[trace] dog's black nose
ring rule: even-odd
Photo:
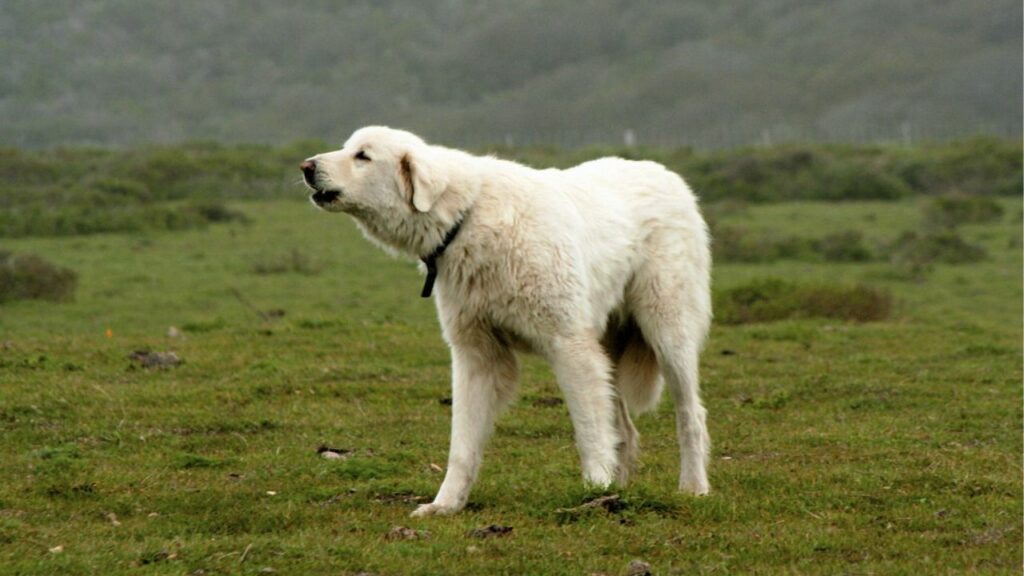
[[[316,169],[316,163],[312,160],[306,160],[300,164],[300,169],[302,170],[305,182],[311,186],[314,186]]]

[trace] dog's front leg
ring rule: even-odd
[[[517,372],[517,363],[513,353],[488,335],[470,344],[452,345],[452,420],[450,450],[446,476],[433,502],[419,507],[411,514],[415,517],[452,514],[464,508],[479,469],[485,443],[493,428],[496,415],[513,395]]]
[[[610,379],[611,371],[610,362],[597,340],[583,336],[556,339],[549,347],[549,355],[558,383],[564,394],[573,423],[577,445],[581,459],[584,480],[587,485],[598,488],[604,488],[610,485],[616,475],[618,458],[617,451],[619,436],[616,426],[615,388]]]

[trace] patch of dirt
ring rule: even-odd
[[[1015,531],[1015,526],[1009,526],[1002,528],[992,528],[979,532],[973,533],[967,542],[972,545],[983,545],[995,543],[1003,539],[1006,535]]]
[[[174,351],[160,352],[154,352],[149,350],[141,349],[130,353],[128,358],[139,365],[144,368],[167,368],[177,366],[183,362]]]
[[[325,445],[320,445],[317,450],[317,454],[326,459],[339,460],[347,459],[353,455],[353,451],[348,449],[332,448]]]
[[[392,503],[415,504],[422,503],[428,500],[427,497],[409,493],[379,493],[373,496],[373,501],[379,503],[392,504]]]
[[[651,565],[648,563],[641,560],[632,560],[627,567],[627,576],[651,576]]]
[[[600,508],[611,514],[617,513],[627,508],[628,504],[622,500],[618,493],[605,496],[597,497],[579,506],[568,508],[560,508],[555,511],[559,514],[576,514],[591,509]]]
[[[385,536],[385,540],[390,541],[413,540],[423,539],[429,537],[429,532],[414,529],[402,526],[393,526]]]
[[[470,530],[467,534],[469,537],[478,538],[504,537],[508,535],[513,531],[513,527],[493,524],[485,527],[481,527]]]
[[[358,491],[354,488],[350,488],[345,492],[334,495],[320,503],[320,506],[325,507],[330,506],[343,500],[349,497]]]

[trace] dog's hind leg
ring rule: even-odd
[[[518,366],[514,353],[504,344],[489,334],[481,334],[476,339],[452,344],[452,419],[450,452],[445,478],[433,502],[422,505],[411,514],[415,517],[454,514],[465,506],[480,466],[485,443],[493,428],[496,416],[514,395]]]
[[[647,270],[637,275],[632,291],[633,311],[644,336],[656,354],[665,382],[671,391],[675,405],[676,425],[681,457],[679,490],[695,494],[706,494],[710,489],[706,471],[710,448],[710,439],[706,424],[706,411],[701,401],[699,391],[699,356],[710,322],[711,309],[706,267],[693,266],[689,268],[673,269],[666,267]],[[684,255],[674,261],[686,260]]]
[[[661,362],[666,380],[672,393],[675,406],[677,434],[680,446],[681,463],[680,467],[679,490],[699,495],[709,493],[710,487],[706,470],[710,452],[710,439],[706,424],[706,411],[699,396],[698,366],[699,344],[685,337],[667,336],[659,338],[663,352]]]

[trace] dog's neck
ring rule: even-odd
[[[426,298],[430,297],[438,273],[437,264],[437,259],[441,257],[449,246],[457,236],[462,224],[462,218],[460,218],[450,230],[446,234],[442,242],[429,254],[421,258],[421,260],[427,268],[427,274],[423,288],[421,292],[421,297]]]
[[[452,229],[463,220],[465,214],[469,212],[479,195],[482,184],[480,172],[476,165],[477,158],[460,152],[445,149],[444,153],[464,155],[466,161],[458,163],[448,163],[448,166],[461,166],[458,171],[451,171],[446,174],[447,187],[439,196],[429,211],[424,213],[414,212],[411,217],[389,218],[385,215],[364,213],[352,214],[366,235],[389,252],[403,254],[423,260],[441,246]]]

